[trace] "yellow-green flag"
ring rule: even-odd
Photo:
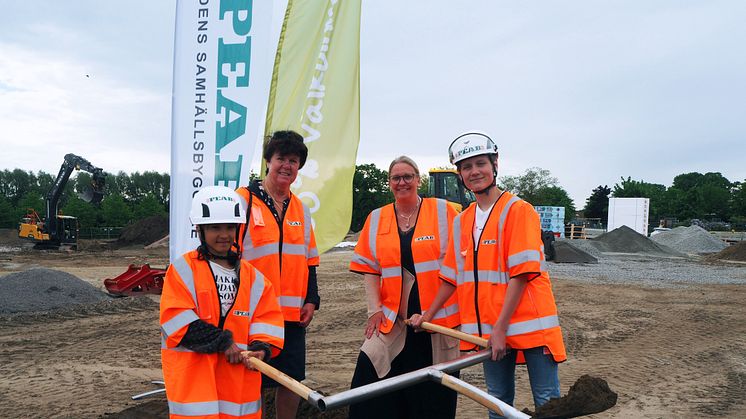
[[[277,130],[294,130],[302,135],[309,150],[308,160],[290,189],[311,208],[319,252],[324,252],[341,241],[349,229],[352,211],[352,187],[359,136],[359,43],[361,0],[289,0],[278,47],[272,80],[265,131],[269,134]]]

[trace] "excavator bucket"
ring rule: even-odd
[[[105,178],[103,174],[98,172],[95,172],[91,181],[91,185],[78,193],[78,197],[83,201],[95,204],[99,203],[103,200],[104,192]]]
[[[86,202],[95,204],[101,202],[104,196],[103,191],[97,191],[92,188],[87,188],[77,194],[80,199]]]

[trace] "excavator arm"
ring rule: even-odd
[[[62,165],[54,183],[48,192],[46,198],[46,223],[44,229],[50,236],[54,236],[58,230],[57,225],[58,221],[57,217],[59,201],[65,186],[74,170],[82,170],[91,174],[91,185],[84,190],[78,193],[79,197],[86,202],[97,203],[101,201],[104,195],[105,177],[102,169],[93,165],[87,160],[79,156],[72,154],[66,154]]]

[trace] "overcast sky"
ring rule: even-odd
[[[500,175],[519,175],[532,166],[550,170],[580,209],[595,186],[616,184],[622,176],[670,186],[674,176],[688,172],[720,172],[731,181],[746,180],[746,2],[741,0],[505,1],[423,1],[363,0],[361,39],[361,137],[357,162],[374,163],[383,168],[400,153],[412,156],[423,169],[447,164],[447,147],[455,136],[469,130],[484,130],[496,140],[500,151]],[[56,174],[64,154],[74,152],[110,172],[169,171],[174,13],[175,0],[87,1],[46,1],[4,0],[0,24],[0,169],[41,170]]]

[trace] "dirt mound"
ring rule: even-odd
[[[742,241],[734,245],[728,247],[719,252],[714,254],[708,255],[705,259],[709,261],[723,260],[742,261],[746,261],[746,241]]]
[[[606,381],[602,379],[588,375],[582,375],[570,388],[567,395],[557,399],[552,399],[544,405],[537,409],[536,413],[532,413],[526,409],[524,412],[536,418],[570,418],[602,412],[614,406],[617,401],[617,394],[611,390]]]
[[[659,233],[651,237],[654,242],[668,246],[678,251],[686,253],[715,253],[724,249],[729,246],[723,241],[714,236],[696,224],[688,227],[677,227],[669,231]]]
[[[598,259],[590,254],[566,241],[556,241],[553,243],[554,251],[554,256],[553,261],[557,263],[598,263]]]
[[[11,313],[53,310],[73,305],[93,303],[109,299],[107,295],[88,283],[72,275],[65,272],[41,268],[34,268],[24,271],[10,274],[0,277],[0,314],[7,314]]]
[[[143,219],[123,229],[121,235],[115,244],[120,247],[131,245],[148,245],[163,238],[169,234],[169,220],[168,216],[153,216]]]
[[[684,256],[684,254],[679,252],[664,245],[656,243],[625,225],[590,240],[591,243],[602,252],[633,253],[654,254],[668,256]]]

